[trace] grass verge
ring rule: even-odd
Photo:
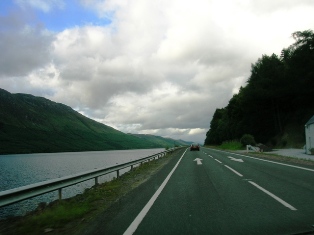
[[[48,233],[49,234],[73,234],[80,231],[86,223],[96,217],[99,213],[104,211],[126,194],[136,187],[145,182],[148,178],[154,174],[170,161],[171,157],[175,155],[175,152],[167,155],[160,159],[144,163],[130,171],[117,178],[112,180],[85,190],[84,193],[68,199],[53,202],[48,205],[41,203],[36,210],[23,217],[15,217],[0,221],[0,235],[15,234],[32,234],[32,235]]]
[[[226,141],[222,143],[219,147],[220,149],[229,150],[240,150],[244,149],[244,148],[240,142],[238,141]]]

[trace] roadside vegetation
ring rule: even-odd
[[[253,136],[249,134],[244,134],[241,138],[240,140],[236,140],[226,141],[223,142],[219,145],[218,146],[219,149],[228,150],[242,150],[246,149],[246,145],[254,145],[256,144],[255,140]]]
[[[220,149],[227,150],[240,150],[244,149],[244,148],[240,142],[238,141],[226,141],[222,143],[219,147]]]
[[[250,134],[254,136],[257,143],[262,143],[272,147],[282,148],[289,147],[294,147],[301,148],[305,143],[305,135],[304,124],[313,116],[314,102],[308,102],[313,99],[314,89],[313,69],[314,67],[314,34],[312,30],[300,31],[291,34],[295,41],[292,45],[282,50],[280,55],[262,55],[251,67],[251,73],[247,81],[247,85],[240,88],[238,93],[233,96],[226,107],[216,109],[210,124],[210,128],[206,135],[205,145],[220,145],[227,141],[239,139],[245,134]]]
[[[111,181],[100,184],[89,189],[86,189],[84,193],[68,199],[55,201],[47,205],[41,202],[36,210],[23,217],[15,217],[0,221],[0,234],[6,235],[9,234],[31,234],[33,235],[46,233],[53,234],[74,234],[80,231],[85,225],[99,214],[104,211],[133,189],[141,184],[167,164],[176,153],[176,151],[156,160],[150,161],[142,164],[135,168],[131,171],[127,172],[118,178],[116,178]]]

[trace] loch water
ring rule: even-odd
[[[139,159],[164,151],[164,149],[157,149],[120,150],[108,151],[75,152],[57,153],[45,153],[27,154],[5,155],[0,155],[0,191],[3,191],[31,184],[84,172],[90,170],[103,168]],[[30,211],[35,209],[40,202],[50,202],[58,199],[58,192],[55,191],[5,207],[0,208],[0,220],[11,216],[16,216],[23,215]],[[94,185],[94,180],[90,180],[62,189],[62,198],[69,198],[81,193],[86,189]],[[111,180],[117,174],[111,173],[98,178],[100,183]],[[128,170],[127,168],[124,172]]]

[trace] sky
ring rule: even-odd
[[[314,29],[314,0],[308,0],[166,0],[22,0],[0,1],[0,87],[12,93],[25,93],[43,97],[65,104],[88,117],[127,133],[150,134],[203,143],[215,110],[226,106],[231,97],[236,94],[241,86],[245,86],[250,74],[251,64],[256,62],[262,55],[280,54],[281,50],[293,43],[292,32]]]

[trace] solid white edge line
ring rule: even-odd
[[[268,162],[280,165],[291,167],[300,169],[314,172],[314,169],[306,168],[293,165],[282,163],[272,161],[268,160],[262,159],[257,158],[243,155],[239,154],[234,153],[236,154],[235,155],[241,156],[254,159],[257,160]]]
[[[217,159],[214,160],[218,161],[216,162],[223,163]]]
[[[166,185],[172,175],[176,169],[187,150],[187,148],[171,171],[158,189],[152,197],[144,207],[131,224],[124,233],[124,235],[130,235],[134,233],[139,225],[146,215],[154,203],[157,198],[160,194]]]
[[[291,205],[275,195],[267,190],[263,188],[257,184],[252,181],[247,181],[259,189],[273,198],[279,202],[286,207],[287,207],[291,210],[298,210],[295,208]]]
[[[226,165],[223,165],[226,167],[230,170],[236,174],[241,177],[243,177],[243,175],[238,172],[230,167]]]
[[[222,152],[230,154],[232,154],[244,157],[253,159],[263,161],[272,163],[285,166],[291,167],[304,170],[310,171],[314,172],[314,169],[306,168],[293,165],[291,165],[283,163],[276,162],[268,160],[257,158],[245,155],[234,153],[233,153],[219,150],[208,148],[215,151],[217,151]]]

